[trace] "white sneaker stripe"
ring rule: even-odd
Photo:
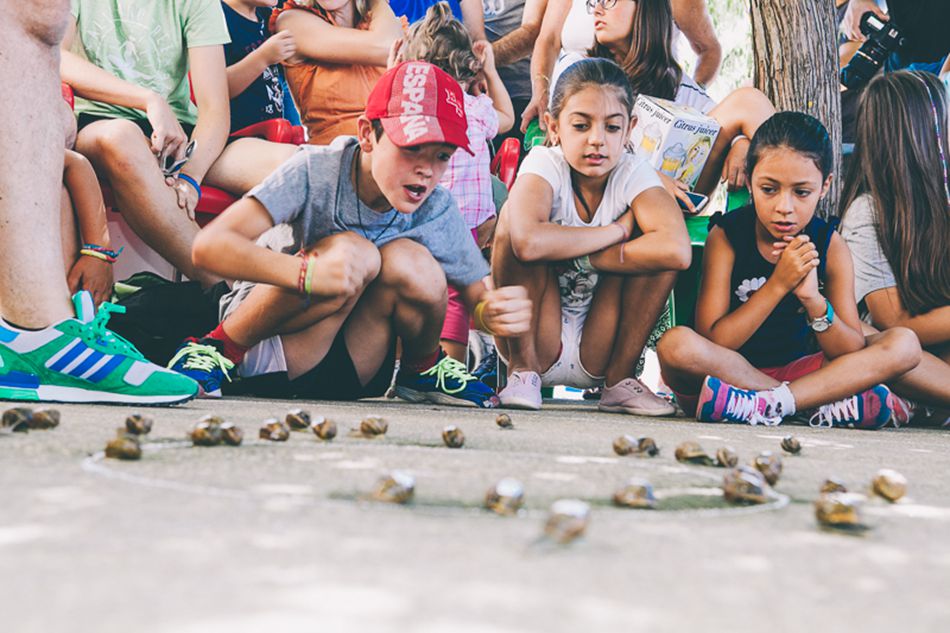
[[[61,358],[72,351],[76,346],[85,345],[80,339],[76,339],[72,344],[64,347],[46,361],[45,366],[48,368],[55,364]]]
[[[106,355],[86,371],[78,377],[86,380],[107,363],[115,357],[112,355]]]
[[[88,348],[83,352],[81,353],[74,359],[62,369],[61,373],[71,374],[72,370],[79,366],[83,361],[95,352],[92,348]]]

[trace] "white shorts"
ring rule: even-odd
[[[278,334],[262,341],[248,350],[242,362],[238,367],[238,375],[246,378],[271,373],[287,371],[287,364],[283,349],[282,340]]]
[[[585,389],[602,386],[604,382],[604,376],[598,377],[591,374],[583,367],[580,357],[580,346],[583,329],[588,312],[569,312],[562,309],[561,318],[561,351],[559,357],[549,369],[541,374],[542,385],[546,387],[559,386],[567,386],[581,389]]]

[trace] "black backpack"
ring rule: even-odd
[[[114,302],[126,308],[125,314],[114,313],[109,320],[109,329],[130,341],[150,361],[163,366],[167,365],[185,338],[192,337],[200,338],[218,325],[219,299],[229,291],[227,284],[221,282],[204,291],[198,282],[170,282],[154,275],[139,274],[121,283],[116,287],[138,288]]]

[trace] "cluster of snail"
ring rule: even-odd
[[[842,481],[831,477],[820,486],[820,496],[814,503],[816,519],[823,527],[844,530],[862,530],[867,529],[862,517],[862,508],[866,499],[865,495],[849,491]],[[890,503],[898,502],[906,493],[908,480],[901,474],[890,469],[880,469],[870,483],[870,493]]]
[[[774,451],[761,451],[749,465],[739,465],[738,453],[729,446],[719,447],[712,456],[696,441],[685,441],[674,449],[674,458],[681,463],[728,469],[722,480],[723,497],[729,503],[739,505],[764,504],[772,498],[771,487],[776,485],[783,471],[783,459]],[[848,491],[841,481],[831,478],[823,483],[815,507],[816,519],[823,527],[844,529],[864,529],[860,509],[865,497]],[[292,431],[311,431],[319,440],[330,441],[337,436],[337,424],[331,420],[295,407],[283,419],[269,418],[262,423],[259,433],[261,439],[278,442],[288,441]],[[586,502],[576,499],[561,499],[552,504],[544,530],[546,537],[557,543],[565,544],[584,534],[590,519],[590,507]],[[106,457],[129,460],[139,459],[142,455],[141,440],[152,428],[152,419],[133,413],[104,450]],[[241,429],[217,416],[205,415],[195,425],[187,435],[195,446],[240,445],[244,439]],[[486,492],[483,506],[488,510],[503,516],[515,516],[524,504],[524,486],[516,479],[504,478]],[[3,413],[1,429],[8,432],[53,428],[59,424],[59,412],[51,409],[32,410],[18,406]],[[416,482],[409,473],[395,471],[380,478],[367,498],[384,503],[404,504],[413,500]],[[645,478],[631,478],[612,495],[612,502],[619,507],[653,510],[657,502],[653,487]],[[661,451],[653,438],[625,435],[616,438],[611,445],[616,455],[646,458],[656,457]],[[893,470],[880,470],[871,483],[871,492],[890,502],[898,501],[906,492],[907,480]],[[381,438],[388,432],[388,422],[380,416],[368,415],[351,432],[352,436],[368,439]],[[442,439],[447,447],[456,449],[464,447],[465,435],[459,427],[451,425],[443,428]],[[797,455],[803,450],[800,441],[791,435],[781,439],[780,447],[786,454]],[[507,412],[496,416],[496,425],[503,430],[515,428]]]
[[[0,433],[12,433],[16,432],[25,433],[31,430],[47,430],[55,428],[60,424],[61,416],[58,410],[45,408],[36,410],[26,407],[16,407],[5,411],[0,419]]]
[[[105,453],[107,457],[124,460],[138,460],[142,457],[141,438],[150,433],[153,425],[153,419],[139,414],[132,414],[127,417],[123,426],[118,428],[115,437],[106,444]]]

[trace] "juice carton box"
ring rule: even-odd
[[[634,114],[638,120],[632,132],[631,138],[635,151],[658,170],[692,188],[700,175],[721,127],[715,120],[688,106],[681,106],[667,100],[640,95],[635,103]]]

